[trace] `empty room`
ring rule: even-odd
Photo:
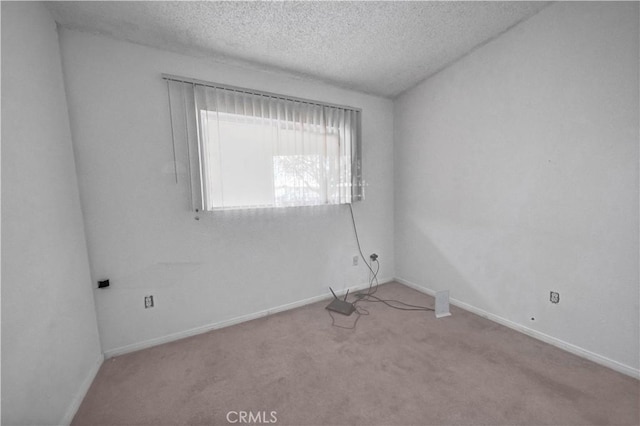
[[[100,1],[76,2],[1,1],[1,254],[1,425],[197,425],[254,424],[313,425],[640,425],[640,163],[640,2],[350,2],[309,1],[211,2]]]

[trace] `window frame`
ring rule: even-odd
[[[167,81],[172,125],[172,134],[174,149],[174,161],[176,161],[176,129],[173,121],[175,113],[171,93],[171,83],[180,83],[183,99],[177,103],[184,103],[183,121],[184,130],[181,130],[186,141],[186,152],[188,159],[188,174],[191,196],[191,208],[198,212],[212,212],[236,209],[277,208],[295,207],[300,205],[268,205],[224,207],[209,209],[205,205],[205,198],[202,166],[204,162],[202,158],[200,136],[201,129],[199,115],[210,110],[198,108],[195,94],[196,86],[231,91],[249,95],[323,107],[340,109],[353,112],[354,122],[351,128],[355,135],[350,143],[351,157],[349,186],[351,190],[350,201],[345,202],[312,204],[309,206],[347,204],[364,200],[364,181],[362,177],[362,109],[354,107],[318,101],[229,85],[210,82],[167,74],[162,74],[162,78]],[[184,89],[190,85],[193,90]]]

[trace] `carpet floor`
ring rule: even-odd
[[[392,309],[378,303],[362,303],[371,315],[360,317],[355,329],[334,328],[325,308],[326,301],[106,360],[74,418],[72,425],[208,425],[253,423],[299,425],[592,425],[618,424],[638,425],[640,421],[640,382],[453,306],[451,317],[436,319],[433,312],[409,312]],[[376,296],[432,306],[433,298],[397,283],[380,286]],[[355,318],[336,315],[336,324],[350,326]]]

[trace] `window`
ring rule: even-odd
[[[230,209],[343,204],[363,199],[361,168],[361,150],[359,136],[360,110],[323,104],[265,93],[195,81],[164,75],[168,83],[174,146],[184,140],[188,161],[193,208],[207,211]]]

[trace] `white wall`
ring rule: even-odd
[[[184,173],[174,183],[172,145],[166,83],[161,78],[161,72],[363,108],[364,175],[369,184],[364,202],[354,206],[365,255],[377,251],[382,261],[381,277],[394,277],[392,165],[393,114],[391,101],[271,73],[222,65],[203,58],[190,57],[74,31],[61,30],[62,55],[93,280],[111,278],[111,288],[95,291],[102,345],[107,355],[138,348],[180,333],[328,293],[328,285],[339,289],[368,282],[366,268],[350,266],[357,251],[347,206],[222,212],[202,216],[198,222],[189,210],[188,188]],[[144,310],[144,295],[154,295],[156,307]],[[186,162],[181,147],[177,147],[182,171]]]
[[[558,342],[568,343],[623,371],[637,373],[639,365],[638,174],[639,91],[638,80],[638,3],[559,3],[549,7],[401,96],[395,105],[396,251],[397,275],[406,281],[434,290],[451,289],[451,297],[466,304]],[[560,304],[549,303],[549,291],[560,292]]]
[[[81,212],[55,22],[41,3],[2,2],[2,424],[13,425],[58,424],[70,421],[102,360],[98,337],[85,237]]]

